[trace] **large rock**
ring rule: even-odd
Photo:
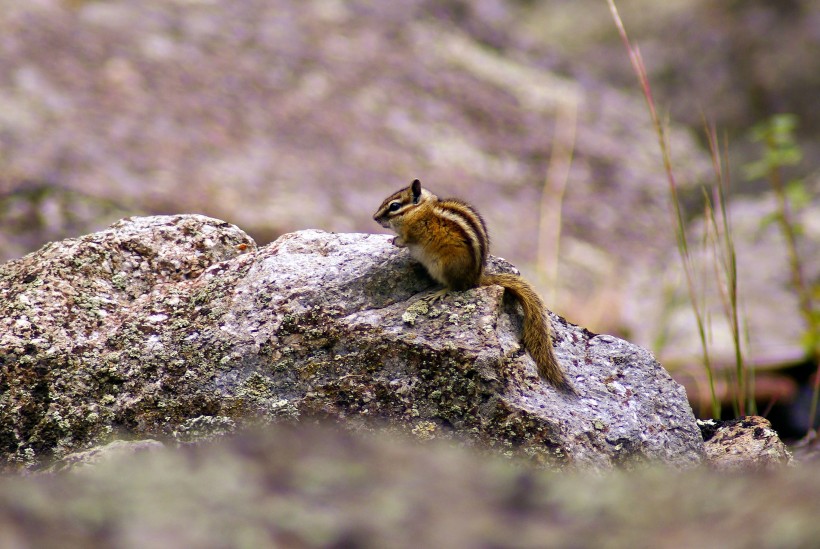
[[[451,295],[430,308],[418,296],[433,285],[403,250],[394,249],[385,235],[334,234],[311,230],[288,234],[262,249],[234,225],[201,216],[129,218],[102,232],[53,244],[0,268],[0,447],[6,460],[29,466],[90,446],[118,434],[194,439],[228,431],[248,421],[327,417],[358,425],[371,418],[425,438],[458,437],[470,443],[518,450],[551,464],[606,467],[634,460],[658,460],[683,467],[700,462],[704,445],[683,391],[647,351],[613,337],[593,334],[552,315],[556,352],[579,395],[563,394],[538,379],[533,362],[520,346],[520,316],[499,287],[486,287]],[[509,264],[494,259],[492,270],[511,270]]]

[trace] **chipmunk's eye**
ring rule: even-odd
[[[400,202],[396,201],[395,201],[391,203],[389,207],[389,211],[397,211],[401,206]]]

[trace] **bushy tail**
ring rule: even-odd
[[[520,303],[524,312],[523,335],[524,344],[536,364],[539,375],[559,389],[570,392],[574,392],[565,375],[558,363],[553,352],[549,321],[546,315],[544,304],[531,285],[519,276],[512,274],[483,274],[480,282],[480,286],[493,285],[499,285],[512,293]]]

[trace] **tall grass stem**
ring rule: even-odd
[[[703,313],[699,307],[693,278],[693,267],[686,234],[686,227],[681,202],[678,195],[678,187],[672,166],[666,130],[658,115],[644,62],[639,49],[631,44],[616,6],[614,0],[607,0],[612,15],[620,36],[628,53],[632,67],[637,77],[647,105],[662,155],[664,169],[666,174],[676,223],[676,236],[691,304],[695,318],[702,349],[703,360],[709,384],[713,417],[720,418],[721,408],[715,389],[714,373],[708,350],[707,332]]]

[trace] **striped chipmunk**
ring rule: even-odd
[[[451,290],[460,291],[480,286],[499,285],[512,294],[520,303],[524,312],[523,335],[524,345],[535,362],[540,376],[561,390],[574,392],[556,359],[552,347],[549,321],[542,301],[531,285],[516,274],[488,274],[484,272],[489,248],[489,238],[484,221],[478,212],[465,202],[457,199],[442,200],[420,185],[418,178],[411,185],[398,191],[386,198],[374,215],[374,220],[384,227],[392,230],[398,235],[392,240],[395,246],[408,248],[411,255],[423,265],[432,278],[444,285],[443,289],[425,299],[434,302]]]

